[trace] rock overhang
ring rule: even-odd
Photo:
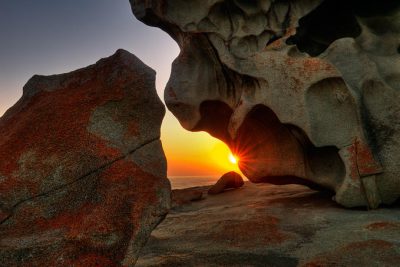
[[[335,191],[337,202],[347,207],[360,206],[376,207],[380,203],[392,203],[400,194],[399,170],[395,162],[400,156],[398,150],[385,133],[371,125],[385,125],[398,134],[398,123],[389,118],[400,118],[395,103],[399,96],[395,82],[399,63],[399,56],[393,41],[398,39],[398,25],[395,19],[398,13],[398,4],[391,2],[395,8],[391,10],[371,1],[360,7],[358,2],[334,1],[213,1],[209,2],[164,0],[166,1],[131,1],[134,13],[138,19],[149,25],[159,27],[171,35],[181,47],[181,53],[173,64],[171,76],[165,92],[166,104],[187,130],[204,130],[226,142],[233,150],[249,142],[238,140],[238,132],[246,140],[261,141],[258,146],[245,146],[240,150],[251,151],[251,160],[241,169],[253,182],[265,177],[292,175]],[[340,9],[345,7],[352,19],[345,22],[355,21],[359,27],[349,34],[324,31],[325,35],[332,35],[324,48],[315,53],[302,47],[301,42],[307,38],[307,21],[314,21],[315,28],[323,24],[317,24],[328,4]],[[241,130],[251,116],[255,124],[265,125],[276,117],[279,122],[273,127],[264,127],[264,135],[254,136],[248,131],[249,137]],[[387,23],[392,18],[385,35],[376,33],[383,18]],[[266,108],[264,114],[253,116],[262,105]],[[276,137],[274,143],[264,138],[271,134]],[[381,109],[381,105],[388,106],[387,113]],[[273,152],[273,162],[266,160]]]

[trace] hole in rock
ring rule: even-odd
[[[196,132],[190,132],[182,128],[176,118],[169,112],[164,122],[164,133],[162,137],[164,148],[168,163],[168,175],[172,185],[173,189],[187,188],[197,186],[212,185],[224,174],[230,171],[234,171],[240,174],[245,179],[238,166],[237,162],[233,163],[231,156],[236,156],[222,140],[226,140],[228,136],[226,130],[227,124],[232,112],[228,106],[222,105],[218,105],[211,101],[203,105],[201,109],[202,117],[208,119],[200,122],[194,130]]]
[[[382,16],[390,14],[400,7],[400,1],[394,0],[389,0],[382,3],[381,1],[371,0],[364,1],[358,0],[349,1],[345,0],[326,0],[309,14],[300,19],[296,34],[288,39],[287,44],[296,44],[300,51],[305,52],[313,56],[317,56],[326,50],[332,42],[338,39],[346,37],[358,37],[361,33],[361,28],[356,17],[367,17]]]
[[[255,106],[248,114],[238,132],[236,139],[232,140],[227,132],[229,121],[232,115],[232,110],[227,104],[220,101],[204,101],[200,107],[201,119],[194,131],[206,131],[216,138],[223,140],[240,159],[239,163],[250,180],[258,182],[267,182],[275,184],[301,184],[316,189],[321,189],[321,185],[331,189],[344,173],[344,167],[335,147],[331,146],[318,148],[314,146],[302,130],[293,125],[282,124],[272,110],[262,105]],[[301,173],[301,169],[306,169],[306,175],[311,176],[312,182],[304,177],[296,176],[297,173]],[[267,175],[257,174],[257,169],[264,171],[263,165],[273,165],[271,169],[266,168]]]
[[[293,125],[282,124],[274,112],[269,108],[263,105],[257,105],[249,112],[238,131],[234,141],[229,136],[227,130],[232,111],[228,105],[219,101],[204,101],[200,107],[202,119],[195,129],[206,131],[228,144],[231,149],[240,159],[239,165],[244,174],[253,182],[266,182],[274,184],[300,184],[316,189],[323,187],[333,189],[336,183],[344,175],[344,166],[338,154],[338,149],[332,146],[322,147],[315,147],[301,129]]]

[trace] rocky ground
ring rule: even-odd
[[[203,190],[203,199],[191,202],[180,201],[161,224],[154,230],[148,243],[142,250],[137,266],[304,266],[398,266],[400,259],[400,203],[375,210],[351,209],[344,209],[333,202],[329,194],[314,191],[298,185],[275,186],[268,184],[254,184],[247,182],[243,188],[212,196],[206,194],[208,187],[188,189],[186,194],[198,197],[198,191]],[[180,198],[184,197],[182,189],[179,193]]]

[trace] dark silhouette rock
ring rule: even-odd
[[[237,173],[232,171],[225,174],[218,180],[216,184],[211,187],[208,191],[208,194],[218,194],[228,189],[233,189],[242,187],[244,184],[242,177]]]
[[[140,249],[144,245],[153,229],[167,214],[170,204],[170,185],[166,177],[166,163],[159,138],[161,121],[166,110],[157,95],[155,88],[155,72],[130,53],[119,49],[113,56],[100,60],[94,65],[65,74],[49,76],[35,76],[25,85],[23,96],[0,120],[0,266],[134,266]]]

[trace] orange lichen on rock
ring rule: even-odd
[[[0,228],[0,257],[4,265],[11,266],[23,264],[31,266],[110,266],[133,265],[137,259],[140,248],[146,241],[152,230],[168,213],[170,186],[166,176],[166,163],[159,138],[161,123],[165,110],[155,91],[155,73],[134,56],[120,49],[115,55],[101,60],[94,65],[70,73],[46,77],[34,76],[25,87],[22,99],[0,119],[0,159],[0,197],[1,219]]]
[[[377,222],[366,225],[365,228],[372,231],[389,230],[400,230],[400,222],[393,222],[387,221],[389,222],[381,221],[382,222]]]
[[[354,242],[345,245],[325,254],[319,256],[300,266],[306,267],[341,266],[370,266],[371,260],[371,256],[373,256],[373,261],[383,263],[387,266],[396,266],[400,260],[400,256],[397,251],[399,251],[394,244],[390,242],[382,240],[366,240],[364,241]]]

